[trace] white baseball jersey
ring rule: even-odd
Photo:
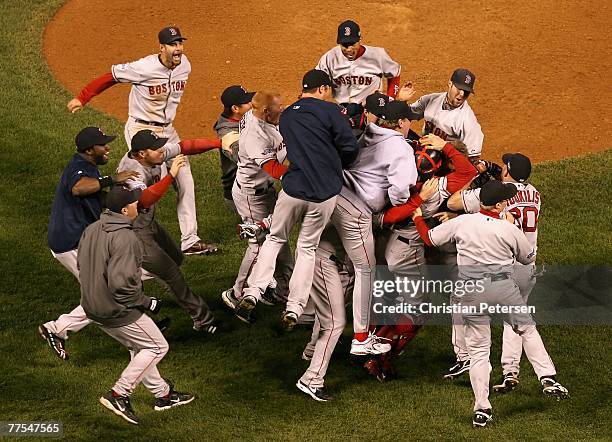
[[[236,175],[236,180],[241,187],[256,188],[262,188],[272,183],[273,179],[269,174],[262,169],[262,165],[266,162],[274,159],[281,163],[286,159],[286,151],[282,136],[276,126],[266,122],[254,116],[252,111],[248,111],[241,119],[239,127],[240,138],[239,139],[238,162],[238,167]]]
[[[191,68],[190,62],[184,54],[181,63],[173,69],[169,69],[162,64],[158,55],[150,55],[136,61],[111,66],[111,71],[115,80],[120,83],[131,83],[132,87],[129,96],[129,116],[135,119],[151,122],[164,123],[172,123],[176,115],[177,108],[183,94]]]
[[[131,178],[125,181],[125,184],[130,190],[137,189],[143,190],[161,180],[162,170],[160,165],[149,167],[144,166],[136,160],[131,158],[127,152],[122,158],[117,168],[117,172],[130,170],[138,172],[139,176]],[[151,224],[154,218],[156,204],[149,208],[139,211],[139,215],[134,221],[133,225],[135,229],[147,227]],[[167,144],[162,148],[165,152],[165,160],[172,158],[181,153],[181,148],[179,144]]]
[[[511,182],[518,190],[516,196],[508,200],[508,204],[505,210],[513,215],[515,219],[515,225],[523,231],[532,248],[537,251],[537,244],[538,224],[541,207],[541,199],[540,194],[534,186],[528,183],[517,183]],[[480,189],[470,189],[461,191],[461,197],[464,211],[468,213],[477,213],[480,209]]]
[[[423,131],[424,134],[432,133],[446,140],[451,140],[456,139],[462,141],[467,147],[469,156],[478,156],[481,154],[484,137],[483,133],[474,113],[466,100],[459,107],[455,108],[444,109],[446,92],[424,95],[410,106],[420,117],[425,119],[425,123]]]
[[[391,59],[384,48],[362,45],[365,51],[360,57],[352,61],[343,55],[340,46],[336,46],[324,54],[315,69],[326,71],[338,87],[334,90],[334,97],[338,103],[362,103],[371,94],[377,90],[381,90],[383,77],[392,78],[400,75],[401,67],[398,63]]]
[[[428,235],[432,244],[437,247],[449,243],[455,243],[457,250],[457,262],[461,274],[465,277],[481,278],[483,273],[496,273],[505,272],[512,273],[515,262],[526,264],[535,261],[535,252],[521,231],[503,219],[482,213],[475,213],[460,216],[429,230]]]

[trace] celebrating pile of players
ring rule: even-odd
[[[474,92],[476,77],[469,69],[455,69],[441,92],[416,97],[412,82],[400,82],[401,67],[384,49],[363,44],[359,25],[349,19],[338,26],[337,45],[322,56],[315,68],[304,74],[298,100],[286,106],[282,96],[272,90],[249,92],[241,86],[228,86],[221,95],[222,111],[214,127],[218,138],[181,140],[172,124],[192,67],[183,52],[185,38],[174,25],[159,31],[159,53],[112,67],[109,72],[91,81],[67,106],[73,114],[96,96],[119,82],[131,84],[125,139],[128,147],[114,175],[102,176],[98,167],[108,162],[114,137],[95,127],[86,127],[76,135],[76,149],[57,186],[48,229],[48,243],[53,256],[77,278],[81,287],[80,304],[68,313],[39,326],[39,332],[59,359],[68,359],[67,338],[92,322],[129,349],[131,360],[114,385],[99,400],[106,408],[133,424],[139,423],[129,397],[141,382],[155,397],[154,410],[164,410],[194,401],[194,394],[179,392],[155,368],[170,348],[162,332],[169,322],[151,320],[164,301],[145,295],[142,280],[152,279],[163,286],[192,319],[194,333],[215,334],[231,329],[216,317],[202,297],[192,291],[180,267],[185,256],[217,253],[218,247],[198,237],[194,183],[188,157],[216,149],[219,153],[222,194],[228,208],[240,217],[239,235],[247,244],[232,287],[219,287],[219,295],[238,320],[256,327],[256,317],[267,315],[265,305],[284,304],[280,326],[288,332],[298,325],[312,327],[311,339],[300,352],[309,365],[295,387],[317,402],[332,399],[324,383],[331,356],[346,326],[347,310],[352,318],[351,357],[382,383],[397,376],[394,361],[428,321],[418,308],[383,321],[372,311],[374,284],[383,266],[390,276],[416,280],[431,278],[431,264],[444,264],[446,280],[479,283],[483,290],[475,296],[452,293],[451,306],[481,305],[524,306],[534,285],[540,194],[528,181],[531,171],[530,159],[521,153],[505,153],[498,163],[481,160],[484,135],[467,100]],[[491,331],[488,311],[452,309],[452,345],[457,361],[443,376],[446,380],[469,375],[475,399],[472,425],[483,428],[493,417],[489,399]],[[523,350],[540,381],[543,394],[562,400],[569,391],[556,380],[556,370],[530,315],[517,308],[504,316],[501,380],[492,387],[494,392],[510,392],[519,385],[519,364]],[[156,204],[172,186],[177,192],[180,246],[155,218]],[[426,293],[401,300],[417,308],[428,302]],[[295,226],[299,231],[293,252],[289,239]],[[424,119],[421,136],[410,126]]]

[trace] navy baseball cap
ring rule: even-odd
[[[387,103],[384,108],[380,117],[384,120],[390,121],[402,119],[407,119],[412,121],[419,119],[419,115],[415,112],[412,109],[405,101],[394,100]]]
[[[78,152],[83,152],[88,149],[96,145],[103,146],[114,140],[117,136],[108,135],[104,134],[100,128],[96,127],[86,127],[77,134],[75,138],[75,142]]]
[[[225,108],[228,109],[235,105],[240,105],[245,104],[251,102],[253,97],[257,92],[247,92],[242,86],[238,85],[234,85],[226,88],[223,92],[221,96],[221,101]]]
[[[463,68],[459,68],[454,71],[451,77],[451,82],[459,89],[463,90],[467,92],[474,93],[473,89],[476,77],[472,72],[467,69]]]
[[[176,41],[182,41],[188,39],[181,35],[180,29],[175,26],[169,26],[171,27],[166,27],[161,30],[158,34],[158,39],[160,44],[170,44]]]
[[[113,212],[117,213],[121,213],[121,210],[129,204],[138,201],[141,195],[141,189],[136,189],[130,190],[123,186],[119,185],[117,186],[113,186],[106,196],[105,203],[106,207]]]
[[[338,27],[337,44],[353,44],[361,40],[361,36],[360,29],[359,25],[355,22],[351,20],[346,20],[339,25]]]
[[[525,181],[529,178],[531,171],[532,166],[531,165],[530,159],[526,156],[519,153],[507,153],[502,156],[502,162],[508,167],[508,172],[512,178],[521,183]]]
[[[385,95],[378,91],[377,91],[367,97],[365,103],[365,110],[379,117],[382,115],[386,105],[389,103],[389,96]]]
[[[328,86],[333,87],[333,82],[327,73],[321,70],[313,69],[305,74],[302,82],[303,90],[307,90],[320,87],[321,86]]]
[[[141,130],[135,134],[131,141],[131,146],[130,155],[135,152],[147,149],[156,150],[164,146],[168,140],[168,138],[160,138],[156,133],[151,130]]]
[[[517,192],[517,189],[515,185],[508,183],[504,183],[497,180],[491,180],[482,186],[480,193],[480,200],[483,205],[488,206],[493,206],[498,203],[511,198],[515,196]]]

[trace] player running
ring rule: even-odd
[[[160,137],[168,138],[170,143],[178,143],[180,139],[173,125],[177,110],[186,86],[192,65],[183,53],[183,41],[187,39],[182,36],[178,27],[166,27],[159,32],[160,52],[135,61],[111,66],[111,71],[97,78],[85,86],[78,95],[68,103],[68,109],[73,113],[82,109],[92,98],[118,83],[131,83],[129,99],[129,114],[124,133],[128,150],[133,136],[140,130],[152,130]],[[174,182],[178,195],[177,209],[181,235],[181,250],[187,255],[209,254],[217,251],[217,245],[204,243],[197,234],[197,226],[194,183],[188,160]],[[172,159],[166,163],[166,170],[171,167]]]

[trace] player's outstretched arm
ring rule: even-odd
[[[71,113],[75,113],[79,111],[94,97],[117,83],[117,82],[110,71],[92,81],[85,86],[76,97],[69,101],[67,105],[68,109]]]

